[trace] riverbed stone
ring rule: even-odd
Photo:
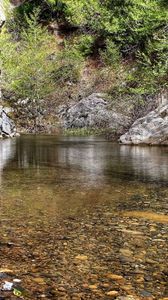
[[[120,142],[123,144],[144,144],[157,145],[159,144],[164,145],[168,145],[168,104],[167,104],[163,106],[160,106],[156,109],[148,114],[144,117],[140,118],[134,122],[128,132],[120,137]]]
[[[71,103],[67,105],[63,105],[59,106],[58,111],[58,115],[60,119],[62,127],[66,129],[75,128],[110,128],[116,130],[118,130],[128,125],[130,121],[129,117],[116,111],[116,110],[110,108],[109,101],[105,99],[108,97],[104,94],[94,93],[87,97],[82,99],[76,103]]]
[[[131,296],[127,295],[129,296],[123,296],[117,297],[117,299],[115,300],[137,300],[137,298],[134,298],[136,297],[129,295]]]
[[[110,291],[105,294],[108,296],[114,298],[117,296],[118,296],[119,292],[114,290],[115,291]]]

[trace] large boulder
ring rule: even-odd
[[[146,116],[135,121],[131,127],[128,132],[120,137],[120,142],[124,144],[144,144],[157,145],[159,144],[164,145],[168,145],[168,104],[167,104],[163,106],[160,106],[156,109],[148,114]]]
[[[110,108],[109,103],[106,99],[106,95],[95,93],[91,95],[79,101],[79,102],[67,105],[61,105],[58,110],[58,115],[60,119],[62,127],[66,129],[75,128],[110,128],[116,130],[120,129],[124,127],[128,126],[129,122],[130,122],[130,118]]]
[[[0,138],[7,137],[14,137],[16,134],[16,129],[15,125],[13,121],[8,115],[8,113],[10,109],[8,108],[6,108],[2,106],[0,106]]]

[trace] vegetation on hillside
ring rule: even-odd
[[[101,76],[105,86],[109,78],[111,78],[111,86],[107,83],[107,91],[110,92],[138,94],[142,95],[153,93],[167,85],[168,79],[168,6],[166,1],[161,0],[51,0],[27,0],[25,3],[13,11],[13,14],[9,16],[5,31],[0,35],[0,39],[1,55],[0,53],[3,83],[3,87],[13,92],[20,97],[30,97],[37,98],[44,97],[56,89],[58,85],[67,83],[76,84],[81,78],[82,71],[89,59],[95,60],[98,66],[97,71],[97,77]],[[59,31],[62,37],[62,41],[59,46],[56,39],[48,31],[48,25],[52,22],[57,22]]]

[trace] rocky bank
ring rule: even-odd
[[[164,145],[168,145],[168,104],[167,104],[163,106],[160,106],[155,110],[151,112],[145,116],[136,120],[127,133],[121,136],[120,138],[120,142],[126,144],[144,144],[157,145],[159,144]]]
[[[116,111],[116,109],[111,109],[108,99],[106,101],[107,95],[105,94],[94,93],[89,96],[80,100],[76,103],[71,103],[67,105],[61,105],[58,110],[58,114],[60,121],[62,127],[66,129],[77,128],[91,128],[89,129],[98,128],[108,128],[114,130],[121,131],[125,128],[129,126],[131,120],[129,116],[125,114],[122,114]]]
[[[15,124],[14,122],[8,115],[11,111],[11,109],[6,107],[0,106],[0,138],[9,137],[13,137],[17,135]]]
[[[79,129],[96,130],[110,133],[110,138],[116,141],[119,137],[119,142],[123,144],[129,144],[168,145],[168,106],[167,95],[164,99],[157,97],[148,99],[143,106],[138,107],[138,113],[136,112],[138,99],[119,99],[115,102],[106,94],[98,93],[94,93],[86,97],[60,105],[58,106],[56,102],[39,101],[38,103],[29,99],[14,101],[12,105],[14,114],[14,119],[17,125],[18,131],[24,133],[38,133],[57,134],[70,129],[74,130]],[[12,137],[16,135],[16,128],[9,116],[10,109],[0,106],[0,137]]]
[[[76,103],[72,103],[68,105],[61,105],[58,110],[58,114],[62,128],[67,129],[83,128],[92,129],[98,128],[99,129],[109,129],[113,134],[115,131],[116,137],[121,136],[119,140],[121,144],[137,144],[160,145],[168,145],[168,100],[167,93],[162,94],[152,99],[152,97],[143,107],[139,107],[139,117],[134,115],[136,106],[135,102],[125,102],[122,108],[118,109],[118,104],[111,105],[109,100],[106,94],[93,93],[89,96],[80,100]]]

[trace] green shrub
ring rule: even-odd
[[[0,42],[2,46],[1,57],[3,57],[3,85],[14,91],[20,95],[30,95],[30,91],[38,97],[49,92],[54,87],[53,79],[57,83],[70,81],[71,82],[77,82],[80,77],[83,64],[83,58],[93,53],[95,45],[105,68],[114,70],[124,62],[134,62],[135,70],[130,69],[125,79],[124,85],[119,87],[133,93],[148,93],[157,89],[157,86],[161,87],[167,85],[168,71],[168,33],[167,29],[168,23],[168,12],[166,0],[63,0],[29,0],[15,10],[14,16],[10,25],[10,31],[15,31],[15,40],[20,41],[12,43],[9,35],[2,36]],[[52,53],[52,47],[48,47],[51,37],[45,32],[45,42],[38,44],[39,52],[30,45],[30,39],[34,40],[33,34],[33,30],[30,34],[30,25],[25,16],[30,16],[36,7],[39,9],[39,16],[42,23],[54,19],[66,29],[68,34],[73,33],[77,36],[71,43],[70,47],[67,46],[57,54],[53,60],[48,59]],[[25,42],[22,34],[23,28],[28,34]],[[38,23],[37,29],[40,33],[42,29]],[[43,34],[36,32],[41,38]],[[22,78],[26,78],[25,82]],[[38,82],[35,87],[35,82]],[[96,44],[97,41],[101,42]]]
[[[21,36],[21,40],[17,41],[13,40],[13,36],[5,30],[0,34],[0,56],[2,75],[2,87],[9,91],[13,92],[19,97],[27,97],[37,99],[44,97],[51,92],[54,88],[54,82],[52,79],[51,74],[54,68],[53,62],[50,57],[54,50],[55,42],[52,37],[48,34],[47,30],[43,27],[37,22],[37,14],[33,14],[30,18],[26,17],[27,22],[28,26],[27,29],[22,31]]]
[[[29,16],[29,17],[33,14],[34,10],[38,9],[39,11],[39,15],[40,19],[47,20],[51,20],[56,10],[58,5],[56,3],[61,1],[49,0],[28,0],[30,1],[25,1],[22,5],[16,8],[15,9],[13,12],[13,20],[14,22],[22,24],[22,26],[25,26],[26,25],[26,21],[25,16]]]
[[[93,48],[95,40],[94,36],[87,34],[83,34],[81,35],[77,38],[76,38],[75,42],[75,46],[78,51],[84,56],[87,56],[92,54],[93,52]]]
[[[119,50],[113,41],[109,39],[107,39],[106,42],[106,47],[104,51],[102,50],[100,50],[100,55],[102,60],[105,65],[111,66],[115,67],[116,66],[120,63],[121,56]]]
[[[57,59],[56,57],[57,62],[55,66],[55,70],[53,72],[53,77],[56,82],[60,82],[63,83],[68,81],[72,83],[77,83],[75,82],[79,81],[81,73],[83,66],[83,58],[79,51],[76,49],[72,47],[65,46],[64,50],[60,51],[61,52],[57,54]]]

